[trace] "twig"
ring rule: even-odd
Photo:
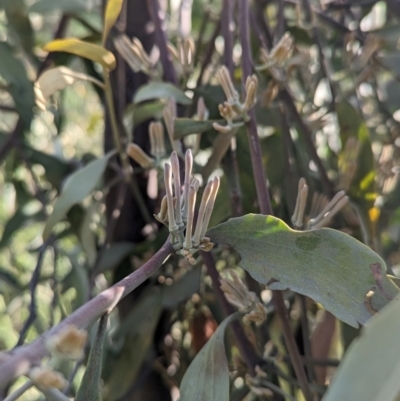
[[[216,25],[213,33],[211,37],[201,63],[200,72],[197,80],[196,87],[200,87],[202,84],[202,79],[206,68],[210,62],[212,58],[213,54],[215,50],[215,41],[219,34],[221,29],[221,18],[218,23]]]
[[[54,335],[66,326],[72,324],[79,328],[86,328],[90,325],[103,314],[108,311],[112,310],[119,301],[130,293],[154,273],[164,262],[173,250],[168,237],[166,242],[155,255],[138,269],[111,287],[102,292],[75,311],[71,315],[29,344],[12,350],[6,358],[0,362],[0,390],[4,388],[15,377],[25,374],[31,367],[49,353],[46,348],[46,342],[48,338]]]
[[[178,83],[178,79],[167,45],[168,41],[165,30],[163,27],[164,22],[161,17],[161,12],[159,2],[159,0],[147,0],[147,4],[150,15],[154,25],[154,27],[156,42],[160,52],[160,60],[163,67],[163,76],[164,80],[176,84]]]
[[[252,162],[253,172],[257,193],[260,210],[262,214],[273,214],[266,182],[262,160],[260,142],[258,137],[254,109],[249,114],[250,120],[247,126],[247,131]],[[301,388],[307,401],[313,401],[313,396],[308,383],[301,360],[299,352],[290,325],[289,318],[281,291],[273,291],[273,301],[282,324],[283,333],[290,357],[298,380]],[[242,85],[244,89],[247,77],[252,74],[252,60],[250,51],[249,28],[248,24],[249,18],[249,10],[247,0],[239,0],[239,21],[240,39],[242,50]]]
[[[17,401],[29,388],[33,387],[34,384],[33,383],[31,380],[27,380],[24,384],[12,393],[5,398],[4,399],[3,401]]]
[[[27,333],[29,329],[34,322],[37,316],[36,294],[36,290],[39,280],[43,261],[45,252],[47,248],[54,238],[52,236],[40,247],[38,255],[37,263],[31,278],[29,287],[30,291],[31,300],[29,308],[29,315],[23,326],[23,328],[21,329],[18,341],[15,347],[22,345],[25,339]]]

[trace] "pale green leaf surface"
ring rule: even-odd
[[[186,118],[179,118],[175,120],[175,124],[174,137],[178,139],[187,135],[191,134],[200,133],[213,129],[213,122],[217,122],[220,124],[224,125],[224,120],[220,119],[221,120],[215,120],[197,121],[192,119]]]
[[[191,104],[191,99],[186,96],[182,90],[175,86],[170,83],[156,82],[151,82],[151,83],[141,86],[134,96],[134,102],[137,103],[144,101],[155,99],[166,98],[171,98],[176,100],[176,102],[185,105]]]
[[[107,165],[109,159],[115,152],[110,152],[102,158],[92,161],[83,168],[75,172],[68,177],[64,185],[60,196],[56,201],[54,205],[53,211],[46,223],[43,234],[44,241],[50,236],[50,235],[53,228],[57,222],[59,222],[73,205],[83,200],[95,188],[102,176]]]
[[[100,261],[96,269],[96,273],[100,273],[105,271],[114,269],[117,266],[130,254],[131,254],[135,246],[132,242],[115,242],[110,245],[105,251],[101,257]]]
[[[35,103],[33,84],[28,78],[23,64],[19,59],[15,57],[12,47],[7,43],[0,41],[0,80],[5,80],[7,89],[14,100],[15,106],[23,121],[26,128],[29,128],[33,115],[33,110]]]
[[[89,11],[88,5],[86,1],[80,0],[40,0],[32,4],[29,8],[29,12],[33,12],[41,14],[45,14],[57,11],[60,11],[66,13],[77,13]]]
[[[370,266],[379,262],[383,275],[383,290],[390,296],[395,296],[399,290],[386,276],[386,266],[381,257],[366,246],[343,232],[326,228],[312,231],[293,231],[283,221],[271,216],[250,214],[239,218],[232,219],[210,230],[208,235],[214,243],[231,245],[241,256],[240,266],[249,272],[254,279],[264,284],[270,283],[269,288],[273,290],[282,290],[289,289],[307,296],[320,303],[338,318],[352,326],[358,327],[358,323],[363,324],[372,316],[364,304],[366,293],[377,288]],[[388,301],[377,289],[374,296],[373,308],[382,308]]]
[[[346,400],[357,401],[397,401],[400,393],[400,348],[398,344],[398,334],[400,330],[400,298],[398,296],[369,321],[363,330],[360,337],[354,340],[350,346],[323,400],[328,401]]]
[[[102,366],[103,346],[106,333],[108,318],[109,314],[105,314],[100,319],[95,339],[92,346],[89,356],[88,363],[75,399],[75,401],[102,401],[101,390],[101,376]]]
[[[123,0],[108,0],[107,3],[105,11],[104,20],[104,25],[102,42],[103,46],[105,46],[107,38],[111,29],[117,20],[122,8],[123,2]]]
[[[232,320],[236,318],[238,314],[234,314],[225,319],[218,327],[212,336],[197,355],[188,368],[182,380],[180,390],[180,401],[229,401],[229,371],[224,342],[225,329]]]

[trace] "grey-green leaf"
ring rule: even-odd
[[[229,371],[224,342],[224,338],[225,330],[229,323],[240,314],[237,313],[230,316],[223,321],[189,366],[182,380],[180,390],[180,401],[229,401]]]
[[[33,12],[41,14],[46,14],[51,12],[60,11],[66,13],[75,13],[84,12],[89,10],[88,6],[85,1],[79,0],[40,0],[31,5],[28,12]]]
[[[182,90],[175,86],[170,83],[156,82],[151,82],[151,83],[141,86],[134,96],[134,102],[137,103],[144,101],[155,99],[166,98],[172,98],[176,100],[176,102],[185,105],[191,104],[191,99],[186,96]]]
[[[398,334],[400,330],[400,298],[396,297],[393,301],[372,318],[362,332],[361,336],[351,344],[343,360],[323,401],[349,400],[356,401],[397,401],[400,390],[400,348],[398,344]]]
[[[85,372],[76,396],[75,401],[102,401],[100,382],[101,379],[102,363],[103,346],[106,333],[107,324],[109,315],[105,314],[100,319],[95,339],[90,352],[88,361]]]
[[[14,100],[15,106],[22,119],[26,127],[29,128],[33,115],[33,107],[35,106],[35,102],[33,84],[28,78],[24,67],[21,61],[14,56],[13,51],[10,45],[4,42],[0,42],[0,76],[7,82],[7,89]]]
[[[174,136],[178,139],[190,134],[199,133],[205,132],[213,128],[213,122],[217,122],[224,125],[224,120],[214,120],[198,121],[193,119],[185,118],[179,118],[175,120],[175,125]]]
[[[321,304],[338,318],[352,326],[358,327],[358,323],[363,324],[372,316],[365,304],[367,292],[374,289],[375,293],[372,299],[374,309],[379,309],[389,302],[387,298],[395,297],[399,290],[386,276],[386,266],[382,258],[366,246],[345,233],[327,228],[310,231],[293,231],[282,221],[271,216],[249,214],[239,218],[232,219],[210,230],[207,234],[213,242],[230,245],[238,251],[241,256],[240,266],[249,272],[259,283],[268,284],[271,290],[289,289],[310,297]],[[382,283],[379,289],[370,267],[380,264],[382,275]]]
[[[96,187],[102,176],[107,165],[109,159],[115,152],[109,152],[108,154],[101,158],[88,163],[85,167],[75,172],[68,177],[64,185],[60,196],[56,201],[54,205],[53,211],[46,223],[43,234],[43,239],[46,240],[50,235],[53,228],[57,222],[59,222],[73,205],[81,201]]]

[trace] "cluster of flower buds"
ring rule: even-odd
[[[173,57],[179,62],[183,70],[183,74],[188,74],[192,72],[194,63],[195,44],[193,39],[191,37],[182,39],[180,37],[177,42],[177,49],[170,43],[168,43],[168,48]]]
[[[257,70],[262,71],[269,69],[273,67],[283,67],[290,58],[292,54],[294,46],[294,42],[292,37],[290,33],[286,33],[272,49],[269,53],[266,49],[261,49],[260,57],[262,64],[261,66],[257,67]]]
[[[168,226],[171,238],[171,242],[175,250],[184,256],[191,264],[195,264],[195,260],[192,255],[198,250],[209,251],[214,247],[209,238],[205,236],[211,216],[219,186],[219,178],[216,177],[206,185],[203,193],[197,218],[196,226],[194,231],[194,211],[197,193],[200,185],[198,179],[192,176],[193,157],[191,151],[187,150],[185,157],[185,172],[183,192],[181,187],[179,163],[179,158],[175,151],[171,154],[170,163],[165,163],[164,178],[166,194],[161,203],[160,212],[154,217],[160,222]]]
[[[315,216],[308,220],[307,225],[307,229],[311,230],[314,229],[318,229],[327,226],[335,215],[346,205],[349,200],[344,191],[339,191],[330,201],[323,195],[314,194],[310,215]],[[308,187],[303,177],[299,181],[295,210],[291,219],[293,226],[297,229],[301,229],[303,225],[308,192]]]
[[[222,133],[231,133],[234,129],[243,125],[243,121],[234,122],[235,119],[241,118],[245,121],[248,121],[248,117],[247,112],[256,104],[256,94],[258,85],[258,81],[255,75],[247,78],[245,86],[246,93],[244,102],[240,103],[239,95],[234,86],[228,70],[224,65],[217,71],[217,79],[223,90],[227,99],[224,103],[219,105],[219,111],[221,116],[226,120],[227,124],[224,126],[218,123],[213,124],[214,129]]]
[[[131,68],[135,72],[141,71],[146,74],[154,78],[158,76],[158,72],[156,66],[152,61],[149,56],[144,49],[142,44],[139,39],[135,38],[131,40],[125,35],[123,34],[116,37],[113,42],[118,52]]]
[[[246,313],[242,321],[247,324],[254,321],[258,326],[265,320],[267,315],[265,307],[262,304],[255,293],[248,290],[246,286],[240,278],[234,271],[230,271],[231,280],[225,279],[221,279],[221,288],[227,301],[238,308],[241,311]]]
[[[148,169],[159,166],[160,159],[166,155],[166,150],[164,136],[164,130],[163,126],[161,122],[152,122],[149,124],[150,152],[154,157],[154,159],[146,154],[141,147],[134,143],[130,143],[127,147],[127,152],[128,156],[138,163],[143,169]]]

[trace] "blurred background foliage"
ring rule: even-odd
[[[103,6],[98,0],[1,0],[0,9],[0,351],[35,339],[93,296],[147,261],[166,239],[167,232],[145,216],[143,204],[148,216],[158,212],[160,200],[156,175],[133,164],[137,199],[120,179],[117,158],[112,158],[104,178],[84,200],[74,205],[54,229],[52,235],[43,243],[42,232],[67,176],[113,148],[111,130],[102,91],[87,81],[78,81],[52,96],[45,111],[36,107],[33,83],[48,67],[63,65],[101,80],[101,67],[92,61],[63,53],[45,53],[42,46],[54,38],[73,37],[94,43],[101,43]],[[279,72],[260,71],[256,111],[258,131],[275,215],[289,223],[295,205],[298,178],[305,177],[314,197],[329,199],[336,190],[344,189],[352,201],[331,224],[367,244],[385,259],[390,273],[395,274],[400,267],[400,162],[400,6],[395,0],[379,1],[281,1],[253,0],[250,9],[252,51],[255,66],[261,66],[260,49],[277,43],[286,31],[292,35],[295,45],[292,57]],[[214,282],[200,256],[193,267],[175,255],[155,275],[119,305],[118,312],[111,316],[110,332],[105,345],[103,379],[105,400],[177,400],[179,384],[191,360],[208,340],[226,313],[216,295]],[[176,80],[163,77],[180,87],[193,101],[191,105],[178,105],[178,116],[189,119],[195,114],[197,97],[203,96],[211,120],[219,120],[218,104],[225,99],[214,73],[224,61],[224,43],[220,25],[224,14],[222,0],[175,0],[159,2],[166,15],[168,38],[175,46],[179,38],[191,36],[196,44],[193,68],[187,75],[175,59]],[[321,397],[343,353],[359,332],[337,321],[317,304],[289,293],[285,294],[298,344],[307,361],[309,380]],[[210,227],[239,214],[259,212],[245,128],[238,129],[233,148],[216,164],[204,168],[217,145],[217,132],[208,125],[202,132],[199,151],[195,157],[195,172],[205,180],[211,175],[220,175],[221,184]],[[117,117],[121,132],[127,132],[145,151],[149,152],[148,119],[162,119],[163,102],[134,103],[134,93],[149,80],[143,73],[131,71],[117,53],[117,68],[111,75]],[[274,311],[261,327],[245,326],[246,337],[252,349],[253,361],[269,370],[270,381],[299,397]],[[122,33],[139,38],[147,52],[157,58],[157,40],[149,11],[152,1],[126,0],[121,16],[110,36]],[[231,400],[283,399],[280,393],[255,386],[251,392],[244,379],[247,371],[233,334],[228,334],[228,357],[233,374]],[[240,272],[250,288],[260,295],[265,306],[269,308],[272,295],[238,270],[238,258],[230,250],[218,248],[214,253],[219,274],[230,268]],[[59,368],[71,382],[67,393],[73,397],[84,371],[85,359]],[[241,57],[235,7],[233,26],[234,43],[232,56],[235,82],[240,89]],[[197,133],[183,118],[175,124],[186,134]],[[44,396],[32,389],[20,399],[35,400]],[[187,135],[182,143],[193,147],[193,135]],[[19,379],[12,388],[19,386],[24,379]],[[114,51],[111,39],[107,46]]]

